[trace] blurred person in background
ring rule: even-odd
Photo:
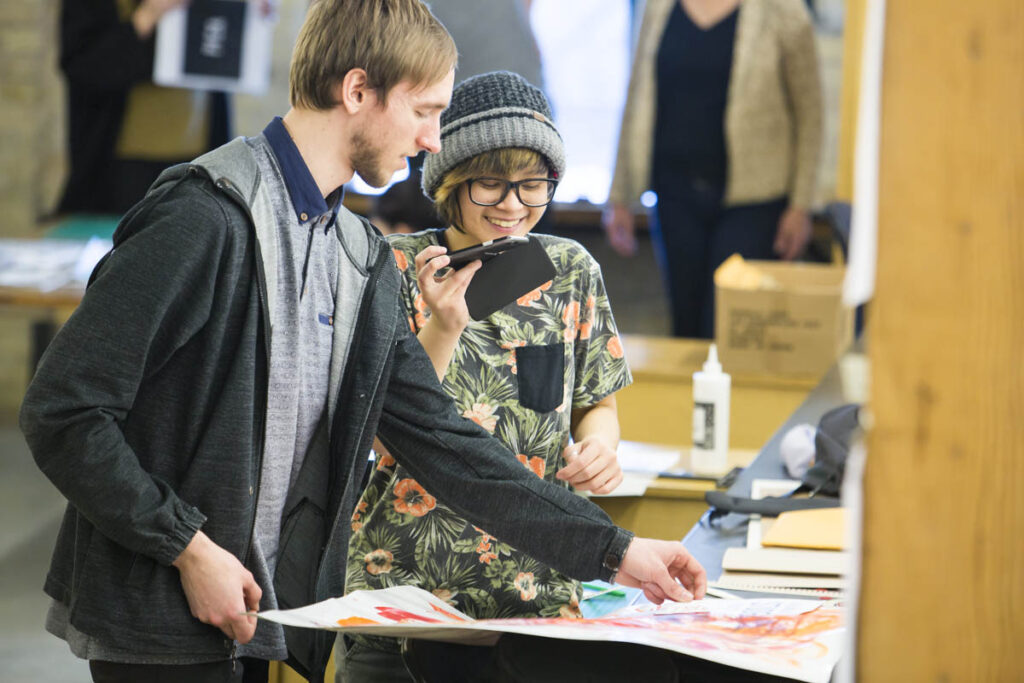
[[[794,259],[800,255],[811,236],[810,208],[814,198],[822,135],[822,104],[818,60],[812,23],[804,2],[795,0],[648,0],[640,29],[620,132],[617,159],[604,223],[611,246],[626,257],[636,250],[632,209],[645,191],[653,189],[658,199],[652,222],[651,236],[667,288],[674,337],[714,337],[714,269],[734,252],[750,259]]]
[[[67,81],[68,145],[69,173],[58,209],[58,213],[122,214],[142,198],[159,174],[170,165],[188,161],[228,141],[231,127],[227,96],[223,93],[161,87],[152,83],[156,25],[168,11],[188,5],[189,0],[62,0],[60,20],[60,67]]]

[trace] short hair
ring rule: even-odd
[[[428,85],[440,81],[456,66],[457,50],[453,40],[444,27],[421,0],[314,0],[309,9],[293,50],[290,68],[290,101],[292,106],[323,111],[336,107],[334,92],[349,71],[356,68],[365,70],[370,85],[384,102],[392,87],[407,80],[417,85]]]
[[[549,176],[552,170],[543,156],[535,150],[525,148],[509,147],[486,151],[457,165],[444,175],[434,194],[437,214],[446,223],[463,233],[457,190],[461,185],[472,178],[481,177],[508,177],[520,172],[534,169]]]

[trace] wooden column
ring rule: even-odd
[[[1024,5],[1020,0],[937,0],[924,4],[889,0],[885,35],[877,288],[869,322],[874,427],[868,437],[869,458],[866,472],[862,598],[859,610],[858,680],[865,681],[1024,681]]]

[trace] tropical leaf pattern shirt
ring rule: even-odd
[[[581,245],[569,239],[535,234],[557,269],[555,278],[481,321],[471,321],[461,336],[442,384],[461,413],[500,439],[522,465],[549,482],[569,487],[553,475],[565,464],[561,455],[569,440],[571,410],[591,406],[632,382],[597,263]],[[579,616],[580,584],[474,526],[432,496],[388,454],[381,453],[352,519],[346,591],[412,584],[429,591],[475,618]],[[416,333],[431,315],[418,289],[414,256],[428,246],[443,243],[439,229],[389,237],[399,269],[403,272],[405,302],[411,328]]]

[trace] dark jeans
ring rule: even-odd
[[[415,680],[409,672],[398,648],[400,643],[395,639],[395,649],[391,652],[355,643],[339,634],[334,652],[335,656],[335,676],[334,683],[411,683]]]
[[[269,675],[269,663],[265,660],[243,657],[235,660],[224,660],[202,664],[180,665],[125,664],[96,660],[89,660],[90,672],[94,683],[266,683]]]
[[[740,253],[745,259],[775,260],[773,245],[780,217],[788,205],[788,198],[784,197],[766,202],[729,207],[722,206],[722,190],[699,181],[678,179],[672,180],[661,179],[658,193],[658,204],[653,217],[651,235],[668,295],[672,319],[672,334],[677,337],[714,338],[714,270],[733,253]]]

